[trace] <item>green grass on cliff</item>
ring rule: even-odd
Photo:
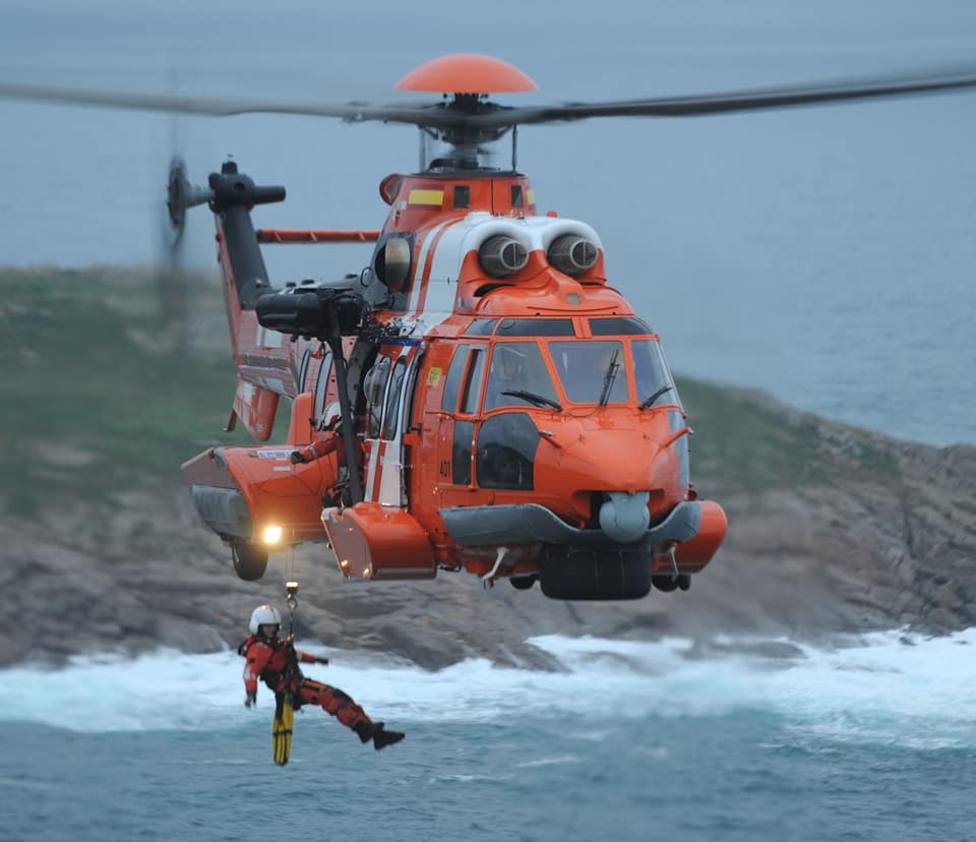
[[[691,442],[693,480],[715,483],[724,490],[758,492],[763,490],[814,484],[831,484],[867,476],[890,476],[898,470],[892,451],[874,434],[791,409],[757,391],[718,386],[686,378],[679,378],[679,388],[695,434]]]
[[[223,434],[235,384],[219,287],[215,277],[194,278],[182,310],[160,294],[159,279],[147,270],[0,269],[0,495],[5,509],[25,513],[64,494],[98,496],[152,479],[178,486],[180,463],[211,444],[248,441],[246,433]],[[693,478],[704,493],[750,491],[838,480],[838,474],[889,472],[894,463],[869,435],[789,410],[757,394],[681,378],[680,389],[696,433],[691,442]],[[823,430],[835,430],[834,441]]]
[[[228,345],[223,354],[186,350],[199,342],[193,335],[199,323],[227,331],[220,321],[222,304],[215,279],[193,279],[198,288],[188,299],[198,315],[188,323],[188,343],[177,340],[180,330],[160,313],[158,290],[150,271],[30,269],[0,271],[0,384],[0,493],[14,510],[26,511],[59,493],[101,495],[153,477],[178,484],[180,463],[213,442],[246,439],[221,433],[232,403],[235,381]]]

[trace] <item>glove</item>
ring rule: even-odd
[[[256,700],[257,696],[256,692],[248,692],[245,700],[244,704],[246,708],[250,708],[256,704]]]
[[[327,665],[329,664],[329,659],[326,657],[316,656],[314,661],[316,664]]]
[[[309,460],[298,450],[294,450],[290,455],[290,460],[292,464],[307,463]]]

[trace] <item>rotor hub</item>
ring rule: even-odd
[[[537,85],[528,75],[510,63],[488,56],[476,54],[454,54],[437,58],[427,62],[400,79],[396,86],[398,90],[425,92],[463,94],[476,94],[525,92],[537,90]]]
[[[449,152],[435,159],[437,169],[471,170],[483,168],[484,145],[499,140],[512,129],[509,125],[477,125],[470,118],[493,114],[506,109],[488,99],[490,93],[537,91],[536,83],[521,70],[510,63],[488,56],[473,54],[456,54],[441,57],[425,63],[402,78],[395,87],[400,90],[442,93],[445,99],[434,109],[439,118],[457,116],[456,125],[439,119],[436,126],[419,124],[419,128],[428,136],[449,145]]]

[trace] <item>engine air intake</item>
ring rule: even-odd
[[[571,276],[578,276],[594,266],[597,260],[598,254],[596,245],[584,237],[567,233],[553,241],[548,251],[548,259],[550,264],[562,272]]]
[[[528,264],[528,251],[521,243],[510,237],[503,235],[497,235],[486,240],[479,250],[479,262],[486,273],[495,278],[505,278],[523,269]]]

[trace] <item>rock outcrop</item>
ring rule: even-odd
[[[653,593],[645,601],[615,603],[565,603],[546,600],[537,589],[520,593],[504,582],[486,592],[472,576],[444,573],[428,583],[367,583],[343,581],[323,544],[278,554],[261,583],[241,583],[233,573],[227,549],[198,522],[176,472],[179,461],[218,439],[219,420],[229,404],[233,381],[229,365],[197,343],[182,348],[158,338],[150,307],[137,293],[149,286],[112,272],[83,275],[48,270],[47,284],[23,284],[25,272],[0,272],[0,330],[10,345],[2,363],[6,405],[0,415],[0,613],[6,622],[0,665],[18,660],[53,661],[89,651],[140,652],[164,646],[198,653],[239,642],[252,607],[265,600],[282,601],[282,582],[293,577],[303,582],[300,633],[338,647],[398,655],[431,669],[474,655],[506,663],[546,666],[547,656],[526,641],[550,633],[636,638],[681,635],[720,648],[723,634],[812,639],[900,626],[940,634],[976,623],[976,447],[935,448],[898,441],[795,411],[757,393],[684,380],[680,388],[694,429],[691,470],[701,492],[725,505],[731,524],[726,544],[688,593]],[[211,333],[217,305],[209,298],[192,310]]]
[[[185,493],[168,482],[120,492],[107,499],[62,500],[29,519],[4,518],[0,531],[0,616],[17,619],[6,630],[15,639],[0,658],[58,660],[77,653],[108,650],[143,651],[162,646],[201,652],[238,643],[252,606],[266,600],[282,601],[282,581],[294,577],[302,582],[300,632],[334,646],[395,654],[432,669],[474,655],[508,663],[545,664],[545,655],[525,642],[533,636],[555,633],[637,638],[677,635],[708,641],[724,633],[807,639],[900,626],[940,634],[976,623],[976,448],[958,447],[940,450],[892,441],[801,415],[819,430],[822,466],[829,481],[747,489],[731,477],[699,475],[699,484],[727,507],[731,525],[726,545],[687,593],[658,593],[635,603],[563,603],[546,600],[537,589],[520,593],[504,582],[486,592],[472,576],[443,572],[432,582],[368,583],[344,581],[323,544],[275,555],[263,581],[245,584],[234,576],[226,547],[199,524]],[[889,462],[882,473],[845,471],[851,448],[867,443]],[[750,398],[771,412],[777,410],[767,399]],[[784,425],[797,414],[780,408]]]

